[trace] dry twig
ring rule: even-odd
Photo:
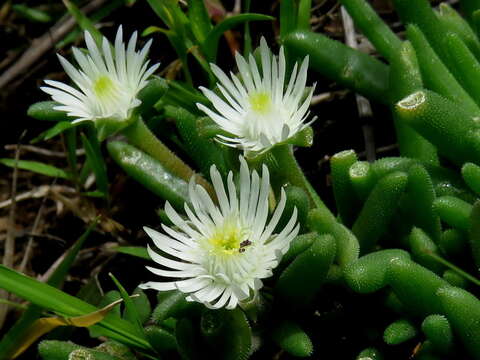
[[[9,213],[7,231],[4,248],[3,265],[9,268],[13,268],[13,265],[15,253],[15,220],[16,202],[15,202],[17,186],[18,170],[17,166],[20,155],[20,144],[26,133],[26,129],[21,135],[18,142],[18,147],[15,156],[15,165],[13,170],[11,192],[11,196],[12,200]],[[8,311],[8,304],[0,304],[0,328],[2,328]],[[5,290],[1,290],[0,297],[2,299],[8,300],[9,294]]]
[[[41,186],[15,196],[0,203],[0,209],[6,207],[10,206],[14,201],[18,203],[18,202],[29,199],[36,198],[41,198],[46,196],[49,192],[53,190],[57,192],[73,194],[77,192],[75,189],[67,186],[59,185],[41,185]]]
[[[75,19],[70,16],[61,19],[42,36],[33,40],[30,47],[23,53],[21,57],[0,76],[0,89],[4,88],[9,83],[18,76],[26,72],[33,65],[62,38],[73,29],[76,24]],[[88,13],[98,8],[106,2],[106,0],[93,0],[82,9],[83,13]]]
[[[24,273],[27,265],[30,259],[33,247],[34,236],[30,235],[28,239],[24,254],[20,265],[18,269],[19,272]],[[34,221],[33,226],[31,232],[36,235],[37,233],[37,229],[39,225],[41,217],[42,217],[45,204],[47,197],[43,197],[43,198],[40,206]],[[54,180],[51,186],[55,184],[56,180]]]
[[[22,145],[21,148],[22,151],[27,151],[50,157],[66,158],[64,157],[68,156],[63,152],[50,150],[35,146],[29,145]],[[13,144],[8,144],[4,146],[5,150],[17,150],[18,146],[19,145]],[[78,149],[77,148],[76,153],[77,156],[81,156],[85,154],[85,153],[84,149]]]

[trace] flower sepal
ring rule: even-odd
[[[208,116],[204,116],[197,119],[196,126],[198,131],[198,135],[206,139],[215,139],[218,135],[227,136],[232,136],[232,134],[228,132],[223,129]]]
[[[314,134],[313,130],[311,126],[307,126],[281,144],[278,145],[287,144],[298,146],[301,147],[311,147],[313,144],[313,140]]]
[[[97,131],[97,136],[99,141],[103,141],[108,137],[117,133],[131,125],[140,119],[139,115],[131,114],[133,115],[125,119],[120,120],[117,118],[110,117],[106,118],[101,118],[97,119],[93,122]]]
[[[169,88],[168,82],[164,79],[160,77],[156,76],[152,76],[145,87],[139,92],[137,96],[141,103],[140,105],[133,109],[133,114],[137,114],[142,115],[153,108],[158,101],[160,101],[167,92]]]
[[[267,313],[271,305],[263,295],[258,291],[253,292],[253,296],[246,300],[239,302],[239,306],[244,312],[248,319],[254,323],[258,323],[260,319],[264,317]]]

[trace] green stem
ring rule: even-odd
[[[441,264],[444,265],[452,270],[475,285],[480,286],[480,280],[476,278],[455,265],[444,259],[438,255],[431,252],[426,252],[427,255],[435,260]]]
[[[324,209],[330,212],[330,211],[323,202],[305,176],[302,170],[296,160],[293,154],[293,149],[292,145],[281,145],[279,146],[275,146],[271,151],[278,165],[277,171],[282,178],[291,184],[303,188],[307,193],[311,203],[315,208]]]
[[[179,158],[153,134],[141,118],[139,118],[122,131],[131,144],[150,155],[157,160],[170,172],[174,175],[188,182],[192,176],[195,176],[196,182],[201,185],[211,194],[213,193],[213,187],[204,178],[197,174],[186,164]]]

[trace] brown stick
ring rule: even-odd
[[[42,216],[46,201],[47,197],[43,197],[43,198],[40,206],[34,221],[34,223],[31,231],[32,235],[29,236],[26,248],[20,265],[18,269],[19,272],[24,273],[31,256],[34,242],[34,238],[33,234],[37,234],[37,230]],[[54,186],[56,182],[55,178],[51,186]]]
[[[33,40],[30,46],[15,63],[6,70],[0,77],[0,90],[18,76],[26,71],[48,51],[61,39],[72,30],[76,23],[75,19],[70,16],[67,18],[62,18],[42,36]],[[93,0],[82,9],[83,13],[88,13],[98,8],[107,1],[105,0]]]
[[[67,157],[67,155],[63,152],[50,150],[35,146],[29,145],[21,145],[22,151],[27,151],[35,153],[46,156],[52,157],[63,158]],[[18,146],[16,145],[18,144],[8,144],[4,146],[5,151],[6,150],[16,150]],[[84,149],[78,149],[77,148],[76,153],[77,156],[81,156],[85,155],[85,153]]]
[[[11,192],[12,201],[9,213],[7,230],[4,249],[3,265],[9,268],[13,268],[13,265],[15,253],[15,223],[16,201],[15,202],[17,188],[18,168],[18,163],[20,155],[20,144],[26,132],[26,129],[21,135],[18,142],[18,147],[15,156],[15,165],[13,170]],[[0,304],[0,328],[2,328],[8,311],[8,304]],[[0,298],[8,300],[9,296],[8,292],[3,289],[0,293]]]

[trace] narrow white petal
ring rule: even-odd
[[[158,291],[165,291],[174,290],[176,289],[175,284],[174,282],[146,282],[148,283],[141,284],[138,286],[142,289],[154,289]]]
[[[250,71],[249,66],[244,58],[237,52],[235,56],[236,62],[239,70],[242,77],[243,82],[247,88],[248,92],[253,92],[255,89],[254,82],[253,84],[252,76]]]
[[[257,91],[262,91],[262,83],[257,64],[252,54],[250,54],[249,57],[249,67],[254,81],[255,87]]]
[[[262,36],[260,43],[262,67],[263,82],[263,86],[266,92],[267,91],[271,91],[271,85],[272,81],[271,74],[271,63],[270,56],[271,54],[266,42],[265,38]]]
[[[213,165],[210,170],[210,175],[219,203],[220,207],[222,211],[222,214],[227,214],[230,206],[225,190],[225,188],[219,172],[218,171],[215,165]]]
[[[159,264],[172,269],[179,270],[186,270],[191,269],[193,265],[177,261],[175,261],[165,258],[165,257],[158,254],[148,246],[147,245],[147,250],[149,255],[152,259],[154,261]]]

